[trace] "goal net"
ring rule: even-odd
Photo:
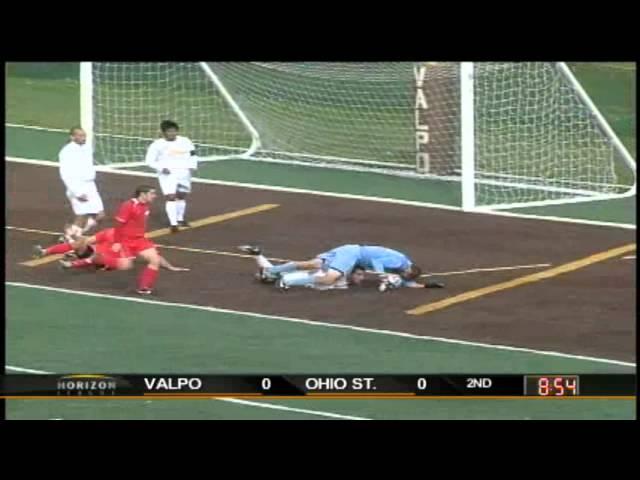
[[[90,123],[96,161],[106,164],[140,164],[149,143],[158,136],[159,121],[170,118],[178,122],[183,132],[193,140],[204,160],[245,159],[374,172],[425,179],[425,188],[429,188],[429,182],[445,180],[467,192],[467,208],[498,208],[591,200],[635,193],[635,164],[564,64],[540,63],[475,63],[468,79],[461,72],[461,64],[442,62],[342,62],[261,63],[257,62],[133,63],[92,63],[84,67],[83,123]]]

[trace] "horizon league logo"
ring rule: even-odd
[[[58,395],[77,396],[114,396],[116,392],[117,382],[115,378],[105,375],[69,375],[58,378],[57,389]]]

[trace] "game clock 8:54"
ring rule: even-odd
[[[570,397],[579,395],[579,377],[576,375],[539,375],[535,376],[526,376],[525,385],[525,396],[531,396],[554,397]]]

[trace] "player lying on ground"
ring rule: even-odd
[[[365,275],[365,270],[357,266],[348,275],[340,277],[338,280],[330,284],[324,283],[321,281],[310,283],[304,286],[318,290],[343,289],[347,289],[351,285],[360,285],[364,279]],[[245,252],[255,256],[259,269],[256,278],[264,283],[276,283],[280,276],[279,274],[268,275],[264,272],[276,267],[263,255],[259,247],[251,246],[240,246],[239,249]],[[290,279],[296,276],[301,276],[305,277],[309,275],[316,277],[323,277],[327,272],[321,268],[310,268],[293,271],[288,274]]]
[[[126,270],[133,267],[133,263],[125,259],[120,260],[121,246],[114,242],[114,228],[98,231],[94,236],[75,236],[71,241],[44,248],[38,244],[34,248],[34,257],[39,258],[55,254],[64,254],[66,258],[60,261],[60,265],[66,269],[79,269],[93,266],[97,269],[110,270]],[[160,266],[168,270],[177,272],[190,271],[190,268],[176,267],[160,255]]]
[[[137,188],[132,198],[121,204],[115,217],[117,224],[113,232],[113,248],[99,251],[103,264],[112,269],[125,269],[132,268],[133,259],[141,257],[147,264],[139,276],[137,286],[137,293],[143,295],[151,294],[159,272],[162,261],[154,243],[145,237],[146,227],[151,205],[157,196],[156,191],[153,187],[142,185]]]
[[[90,146],[86,144],[86,134],[81,127],[73,127],[70,131],[69,142],[59,151],[59,172],[66,189],[66,195],[70,202],[75,216],[73,223],[79,233],[85,233],[92,229],[104,216],[104,210],[103,203],[95,183],[96,172],[93,160],[93,155]]]
[[[187,196],[191,191],[191,172],[197,169],[198,163],[195,147],[189,138],[179,135],[179,127],[176,122],[169,120],[163,120],[160,126],[163,138],[156,139],[148,148],[144,162],[157,173],[161,190],[166,199],[165,207],[172,234],[179,231],[178,225],[188,227],[189,223],[185,220],[186,200]]]
[[[282,290],[288,290],[291,286],[322,287],[333,286],[346,279],[352,283],[359,284],[363,277],[352,278],[355,271],[371,271],[380,277],[379,290],[384,291],[394,288],[404,287],[413,288],[441,288],[445,286],[441,282],[429,281],[423,284],[416,281],[421,276],[421,269],[417,266],[403,253],[385,247],[364,245],[343,245],[321,254],[310,260],[304,261],[294,261],[274,266],[263,256],[260,247],[246,245],[238,247],[241,250],[255,256],[259,269],[258,274],[263,282],[274,282]]]

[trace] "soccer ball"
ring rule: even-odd
[[[82,228],[74,224],[65,226],[64,232],[64,239],[67,243],[71,243],[77,240],[82,234]]]
[[[399,275],[393,274],[391,274],[387,276],[387,282],[394,288],[399,288],[402,284],[402,279]]]
[[[379,292],[384,292],[390,289],[400,288],[402,284],[402,279],[399,275],[393,274],[388,274],[383,280],[380,284],[378,288]]]

